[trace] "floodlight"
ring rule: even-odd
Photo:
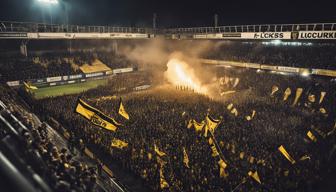
[[[59,3],[58,0],[36,0],[39,2],[47,4],[54,4],[52,5],[57,4]]]
[[[300,74],[302,75],[300,76],[307,77],[310,75],[308,71],[304,71]]]
[[[271,43],[277,46],[277,45],[281,45],[282,41],[278,39],[276,40],[272,40]]]

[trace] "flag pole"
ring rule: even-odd
[[[230,192],[235,192],[236,190],[240,188],[240,186],[246,182],[245,180],[245,176],[242,181]]]

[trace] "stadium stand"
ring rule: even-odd
[[[336,48],[335,44],[329,43],[321,43],[317,42],[299,46],[287,45],[275,45],[270,43],[269,45],[265,45],[265,42],[231,42],[227,43],[219,43],[219,46],[214,50],[207,53],[209,55],[204,55],[204,58],[225,60],[229,61],[248,62],[262,64],[296,67],[305,68],[312,68],[329,69],[336,70],[335,59],[335,54],[332,54],[335,52]]]
[[[139,64],[129,60],[127,55],[108,50],[89,49],[73,47],[71,51],[63,48],[45,51],[31,51],[27,57],[11,52],[2,53],[0,57],[0,164],[1,186],[7,186],[9,191],[145,191],[198,191],[202,192],[225,191],[302,191],[309,192],[335,190],[336,152],[335,71],[323,76],[311,73],[313,68],[336,70],[335,44],[315,41],[298,44],[281,41],[245,41],[213,41],[213,48],[201,54],[201,58],[234,62],[238,67],[228,65],[199,65],[201,72],[197,76],[202,77],[213,71],[204,83],[209,86],[209,93],[203,93],[188,85],[166,83],[166,62],[161,67],[137,70]],[[56,27],[51,25],[15,23],[13,31],[8,27],[10,23],[4,23],[4,32],[92,32],[98,33],[115,32],[120,29],[102,27],[81,29],[77,26]],[[94,83],[101,80],[107,81],[88,90],[63,95],[65,86],[81,87],[86,81]],[[301,73],[279,72],[277,66],[299,68],[310,72],[306,74]],[[199,33],[218,32],[238,32],[224,27],[220,28],[199,28]],[[42,90],[49,92],[51,87],[62,94],[36,97],[37,92]],[[195,29],[169,29],[167,33],[192,33]],[[127,33],[140,32],[146,33],[147,29],[119,28]],[[261,26],[258,31],[277,31],[279,26]],[[288,25],[283,31],[296,31],[305,26]],[[241,32],[256,32],[256,27],[240,26]],[[40,80],[45,83],[47,87],[37,87],[28,80]],[[247,63],[257,64],[257,68],[239,67]],[[181,72],[174,76],[184,76],[190,84],[191,78]],[[263,63],[270,66],[269,70],[262,70]],[[334,25],[326,25],[329,30],[334,30]],[[6,81],[14,81],[15,87]],[[306,31],[313,25],[307,25]]]
[[[241,71],[233,70],[231,76],[239,75],[244,77],[237,94],[233,97],[221,103],[190,91],[183,91],[172,88],[167,90],[163,89],[141,93],[137,96],[123,96],[124,104],[130,114],[130,121],[124,121],[114,112],[118,105],[116,100],[107,96],[118,94],[121,87],[126,86],[122,93],[127,93],[131,90],[132,78],[127,77],[127,83],[119,79],[108,85],[79,95],[72,95],[54,98],[49,98],[36,101],[30,100],[30,105],[34,107],[36,114],[47,117],[46,112],[63,124],[74,135],[77,140],[82,139],[105,162],[117,163],[139,176],[154,191],[161,190],[159,168],[155,160],[157,155],[154,149],[154,143],[162,151],[168,155],[168,165],[164,172],[166,179],[170,186],[168,190],[179,191],[205,191],[232,190],[241,182],[245,183],[239,190],[246,191],[256,191],[260,190],[275,191],[318,191],[320,187],[319,182],[335,168],[333,161],[335,155],[332,151],[335,139],[333,132],[335,114],[330,103],[334,103],[333,90],[335,85],[331,87],[317,82],[303,79],[299,80],[296,76],[284,76],[265,73],[261,74],[249,71]],[[79,96],[86,99],[91,104],[114,117],[125,125],[118,130],[117,138],[128,142],[129,147],[125,151],[111,147],[111,140],[117,135],[113,132],[108,132],[93,127],[80,117],[73,115],[73,106]],[[224,120],[215,131],[217,139],[228,164],[228,174],[224,179],[220,177],[217,164],[203,135],[187,128],[187,122],[191,119],[201,122],[208,112],[212,114],[220,114]],[[320,105],[304,105],[308,101],[302,98],[297,107],[292,107],[295,95],[291,95],[288,100],[283,101],[283,93],[288,86],[293,90],[304,88],[304,98],[313,93],[317,96],[322,91],[328,92],[329,97]],[[294,167],[276,150],[280,145],[284,145],[297,162]],[[263,184],[259,185],[253,180],[247,177],[249,170],[257,170]],[[185,167],[182,154],[184,146],[188,152],[190,168]],[[310,141],[305,134],[310,129],[318,139],[317,143]],[[280,91],[273,97],[269,96],[272,85],[278,85]],[[226,109],[232,102],[240,115],[236,116]],[[255,109],[256,117],[251,121],[247,121],[244,117]],[[319,107],[324,107],[328,115],[320,112]],[[135,77],[134,82],[139,78]],[[64,106],[59,108],[54,106]]]
[[[130,62],[124,56],[116,54],[112,52],[103,51],[99,52],[85,51],[79,51],[77,52],[62,52],[38,54],[32,54],[28,57],[10,54],[10,55],[1,55],[0,72],[0,81],[5,82],[9,81],[34,79],[67,75],[74,75],[82,73],[88,73],[100,71],[105,71],[117,68],[134,67],[137,65]],[[101,63],[99,67],[96,66],[97,63]],[[86,70],[90,68],[93,69]]]
[[[1,99],[0,103],[1,107],[0,122],[1,128],[1,162],[2,186],[7,185],[6,190],[19,191],[58,191],[62,192],[71,191],[120,191],[120,186],[115,183],[106,183],[108,175],[102,174],[101,169],[95,162],[84,156],[83,152],[75,148],[71,145],[57,132],[47,124],[39,120],[34,114],[27,111],[22,105],[18,104],[19,100],[13,99],[13,93],[1,87]]]

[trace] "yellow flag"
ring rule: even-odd
[[[326,94],[326,92],[321,92],[319,103],[320,105],[322,103]]]
[[[292,106],[295,106],[299,100],[303,91],[303,89],[301,88],[297,88],[294,102],[293,102]]]
[[[126,119],[129,120],[129,115],[126,111],[122,103],[122,101],[120,97],[120,102],[119,109],[118,113]]]
[[[270,95],[272,96],[279,90],[278,86],[274,85],[272,87],[272,91]]]
[[[200,123],[198,123],[198,122],[194,120],[193,123],[194,127],[196,132],[198,132],[202,131],[205,124],[205,121],[203,121]]]
[[[278,149],[285,157],[285,158],[291,162],[293,165],[295,162],[295,161],[289,154],[283,146],[282,144]]]
[[[111,146],[117,148],[122,149],[128,146],[128,143],[120,140],[118,139],[113,139],[111,143]]]
[[[250,156],[248,159],[249,163],[253,164],[255,159],[253,156]]]
[[[240,80],[239,78],[236,78],[234,82],[233,87],[234,88],[239,84]]]
[[[93,124],[111,131],[116,131],[118,125],[121,125],[118,123],[113,119],[107,116],[95,108],[89,105],[82,100],[80,99],[78,99],[77,104],[75,110],[75,112],[79,114],[89,121]]]
[[[245,116],[246,120],[249,121],[253,119],[256,113],[256,112],[257,111],[253,110],[251,115]]]
[[[322,108],[319,109],[319,110],[322,114],[326,114],[327,113],[326,109],[322,107]]]
[[[236,108],[234,108],[231,110],[232,111],[230,112],[236,116],[238,116],[238,112]]]
[[[165,179],[163,172],[163,168],[161,165],[159,172],[160,170],[160,187],[161,189],[168,188],[169,188],[169,185]]]
[[[308,159],[310,160],[310,157],[307,155],[305,155],[301,157],[300,160],[300,161],[304,161]]]
[[[161,157],[166,155],[167,154],[163,152],[159,150],[159,149],[156,145],[155,143],[154,145],[154,151],[155,151],[157,155]]]
[[[23,82],[25,86],[26,90],[37,90],[38,88],[37,87],[25,82]]]
[[[147,156],[150,161],[152,159],[152,155],[149,151],[147,155]]]
[[[233,108],[233,104],[231,103],[227,106],[227,110],[231,110]]]
[[[243,159],[245,155],[245,153],[244,152],[240,152],[239,157],[241,159]]]
[[[260,178],[256,170],[254,173],[251,171],[250,172],[249,170],[248,175],[251,177],[260,184],[261,184]]]
[[[221,178],[226,177],[229,175],[225,172],[225,167],[226,169],[227,165],[224,161],[225,160],[220,159],[218,162],[218,163],[220,170],[220,176]]]
[[[190,168],[189,165],[189,160],[188,155],[186,151],[185,147],[183,147],[183,161],[186,167],[189,168]]]
[[[311,131],[309,131],[308,130],[307,135],[313,142],[317,142],[317,139]]]
[[[285,90],[284,95],[283,101],[286,101],[291,94],[291,89],[289,87]]]

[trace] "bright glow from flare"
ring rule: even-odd
[[[207,90],[204,86],[202,86],[200,81],[195,74],[193,69],[189,67],[187,63],[179,59],[174,58],[169,60],[167,64],[168,70],[166,71],[165,76],[170,83],[174,85],[181,86],[186,86],[200,93],[206,94]]]
[[[38,0],[38,2],[49,4],[58,4],[59,3],[58,0]]]

